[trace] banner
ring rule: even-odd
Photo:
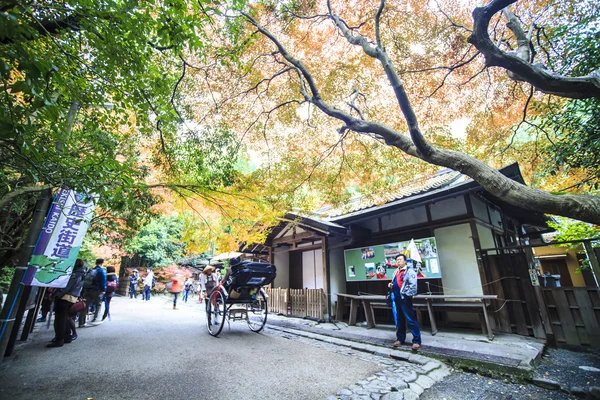
[[[30,261],[24,282],[25,285],[61,288],[67,284],[91,219],[95,205],[92,197],[84,193],[80,193],[67,189],[61,189],[55,198],[47,217]]]
[[[346,272],[346,281],[390,280],[393,275],[396,268],[396,257],[401,254],[407,255],[408,260],[408,264],[412,264],[415,268],[418,278],[422,279],[429,278],[441,278],[441,273],[435,237],[367,247],[345,250],[344,253]]]

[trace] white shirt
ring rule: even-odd
[[[147,275],[144,279],[144,285],[146,285],[150,287],[152,287],[153,273],[153,271],[149,271]]]

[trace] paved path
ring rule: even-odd
[[[361,345],[322,340],[317,337],[300,336],[269,328],[261,334],[252,333],[244,323],[236,322],[225,328],[219,339],[209,336],[206,330],[202,305],[192,302],[183,305],[174,311],[168,298],[154,298],[148,303],[116,297],[112,305],[113,319],[101,325],[79,330],[77,340],[60,348],[48,349],[44,346],[53,336],[53,331],[39,328],[30,342],[17,346],[15,357],[0,366],[0,398],[13,399],[167,399],[243,399],[250,398],[273,399],[324,399],[336,395],[343,399],[365,398],[384,399],[416,398],[423,389],[448,373],[441,364],[424,357],[391,359],[389,355]]]

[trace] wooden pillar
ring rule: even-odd
[[[600,266],[599,261],[589,239],[583,242],[590,265],[596,281],[596,285],[600,287]]]
[[[552,324],[550,320],[546,303],[542,289],[539,284],[539,281],[536,280],[535,283],[532,279],[532,284],[533,290],[537,303],[539,311],[540,316],[542,321],[546,338],[548,345],[552,346],[556,346],[556,338],[553,332]],[[524,253],[530,269],[535,269],[534,254],[532,248],[524,248]]]
[[[484,294],[489,294],[487,284],[488,280],[482,263],[481,256],[481,251],[480,253],[481,247],[480,240],[478,235],[477,226],[475,220],[470,220],[469,224],[471,229],[473,244],[476,251],[476,257],[480,276],[480,280],[482,285],[482,290]]]

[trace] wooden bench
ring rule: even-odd
[[[413,303],[414,309],[426,308],[428,312],[431,328],[432,335],[435,335],[438,331],[434,315],[434,309],[441,311],[474,312],[484,315],[481,321],[482,332],[487,335],[490,340],[493,340],[494,336],[491,329],[490,321],[487,310],[489,305],[488,300],[493,300],[497,299],[497,295],[418,295],[412,299],[419,300],[425,300],[425,303]],[[387,296],[381,295],[354,295],[338,293],[338,302],[336,312],[340,319],[343,314],[344,298],[349,298],[351,301],[350,308],[349,325],[356,325],[356,318],[359,302],[363,304],[368,329],[374,328],[376,325],[374,313],[374,308],[389,308],[385,301]]]
[[[416,310],[421,309],[427,309],[430,318],[431,330],[432,335],[435,335],[438,331],[436,324],[435,318],[433,318],[433,311],[443,311],[450,312],[454,311],[459,312],[474,312],[480,314],[480,321],[483,334],[487,334],[489,339],[493,340],[494,336],[492,332],[487,311],[487,307],[489,307],[489,303],[482,301],[478,302],[474,301],[456,302],[450,302],[447,301],[443,302],[432,302],[431,304],[423,303],[413,303],[413,306]]]

